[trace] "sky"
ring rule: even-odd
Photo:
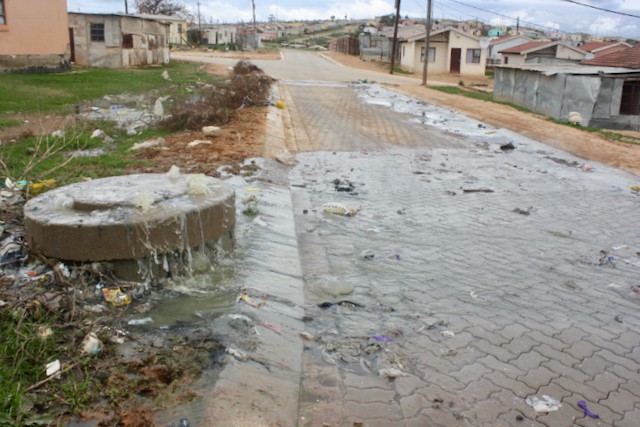
[[[615,14],[575,4],[568,0],[451,0],[432,0],[434,19],[449,18],[459,20],[477,19],[488,24],[515,26],[518,16],[522,27],[535,25],[544,29],[558,29],[564,32],[582,32],[602,36],[623,36],[631,38],[640,38],[640,0],[574,0],[580,3],[619,12]],[[281,21],[343,18],[353,19],[370,18],[395,12],[395,0],[255,0],[257,21],[267,21],[271,17]],[[252,22],[252,0],[199,0],[202,22],[225,23]],[[124,12],[125,0],[67,0],[69,11],[75,11],[99,13]],[[426,18],[426,0],[401,0],[401,16]],[[193,14],[197,16],[198,0],[181,0]],[[135,10],[135,0],[128,0],[130,14]]]

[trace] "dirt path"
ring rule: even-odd
[[[471,117],[495,126],[508,129],[588,160],[600,162],[616,167],[640,176],[640,145],[633,145],[610,140],[598,134],[550,122],[546,116],[522,112],[508,106],[445,93],[418,86],[396,86],[395,89],[421,100],[453,109]],[[333,53],[327,55],[344,65],[372,71],[382,71],[380,64],[375,62],[364,62],[356,57]],[[442,81],[450,83],[460,80],[460,76],[439,76],[429,76],[429,81]],[[640,132],[624,132],[633,137],[640,138]],[[467,84],[474,84],[471,79]],[[483,80],[478,79],[478,84]]]

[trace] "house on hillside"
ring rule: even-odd
[[[490,64],[500,64],[502,57],[500,53],[503,50],[529,43],[533,41],[531,38],[525,36],[515,35],[508,36],[497,38],[490,41],[488,50],[487,63]]]
[[[169,44],[169,23],[122,14],[97,14],[69,13],[69,27],[68,32],[70,39],[72,61],[80,65],[92,67],[118,68],[144,65],[169,63],[170,59]]]
[[[437,74],[484,75],[486,66],[487,48],[488,43],[484,43],[481,39],[468,34],[454,28],[448,28],[431,32],[428,56],[430,73]],[[418,72],[423,70],[425,54],[425,33],[423,33],[400,41],[398,50],[400,67],[410,72]]]
[[[494,77],[494,99],[520,105],[538,113],[552,117],[557,120],[567,122],[572,111],[580,113],[582,126],[589,126],[614,129],[640,130],[640,45],[636,53],[637,62],[623,65],[634,65],[630,68],[612,67],[597,65],[559,64],[552,65],[538,64],[527,64],[516,67],[503,65],[496,66]],[[619,55],[615,53],[607,56]]]
[[[55,71],[68,70],[70,66],[70,55],[67,16],[67,0],[0,0],[0,72],[16,70],[41,71]]]
[[[593,54],[595,58],[596,58],[613,53],[625,50],[633,46],[625,42],[589,42],[578,46],[580,49]]]
[[[592,58],[593,54],[560,41],[538,41],[519,45],[500,51],[502,58],[501,64],[506,65],[547,64],[578,63],[586,59]]]

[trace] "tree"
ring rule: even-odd
[[[384,15],[380,17],[380,23],[386,26],[393,26],[395,23],[395,15],[393,14],[387,14],[389,15]]]
[[[135,0],[136,9],[138,13],[158,15],[158,14],[165,15],[175,15],[179,13],[188,14],[185,4],[179,0]]]

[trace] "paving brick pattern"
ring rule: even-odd
[[[556,160],[583,162],[569,155],[516,135],[502,134],[513,139],[517,150],[502,153],[485,143],[497,129],[469,137],[432,130],[382,106],[363,104],[352,87],[312,87],[292,85],[284,87],[299,150],[311,149],[309,143],[322,144],[328,151],[298,154],[299,164],[291,173],[298,242],[307,285],[306,300],[307,330],[314,338],[305,343],[299,425],[312,426],[639,426],[640,422],[640,298],[634,286],[640,285],[640,204],[627,187],[638,184],[634,177],[595,163],[592,173]],[[559,411],[538,415],[525,401],[525,397],[548,395],[562,401]],[[337,295],[311,288],[312,277],[354,286],[351,295]],[[362,208],[357,216],[350,218],[322,213],[322,205],[333,200]],[[357,195],[336,192],[331,181],[346,178],[355,184]],[[576,404],[584,399],[600,419],[587,418]],[[318,302],[354,301],[365,307],[344,304],[320,309]],[[392,366],[401,373],[392,381],[381,370]],[[374,259],[366,260],[359,256],[364,249],[374,251]],[[360,346],[340,349],[340,342],[360,342]],[[374,342],[372,335],[392,337],[390,342]],[[514,208],[530,209],[529,216],[514,212]],[[490,189],[494,192],[466,192],[462,189]]]

